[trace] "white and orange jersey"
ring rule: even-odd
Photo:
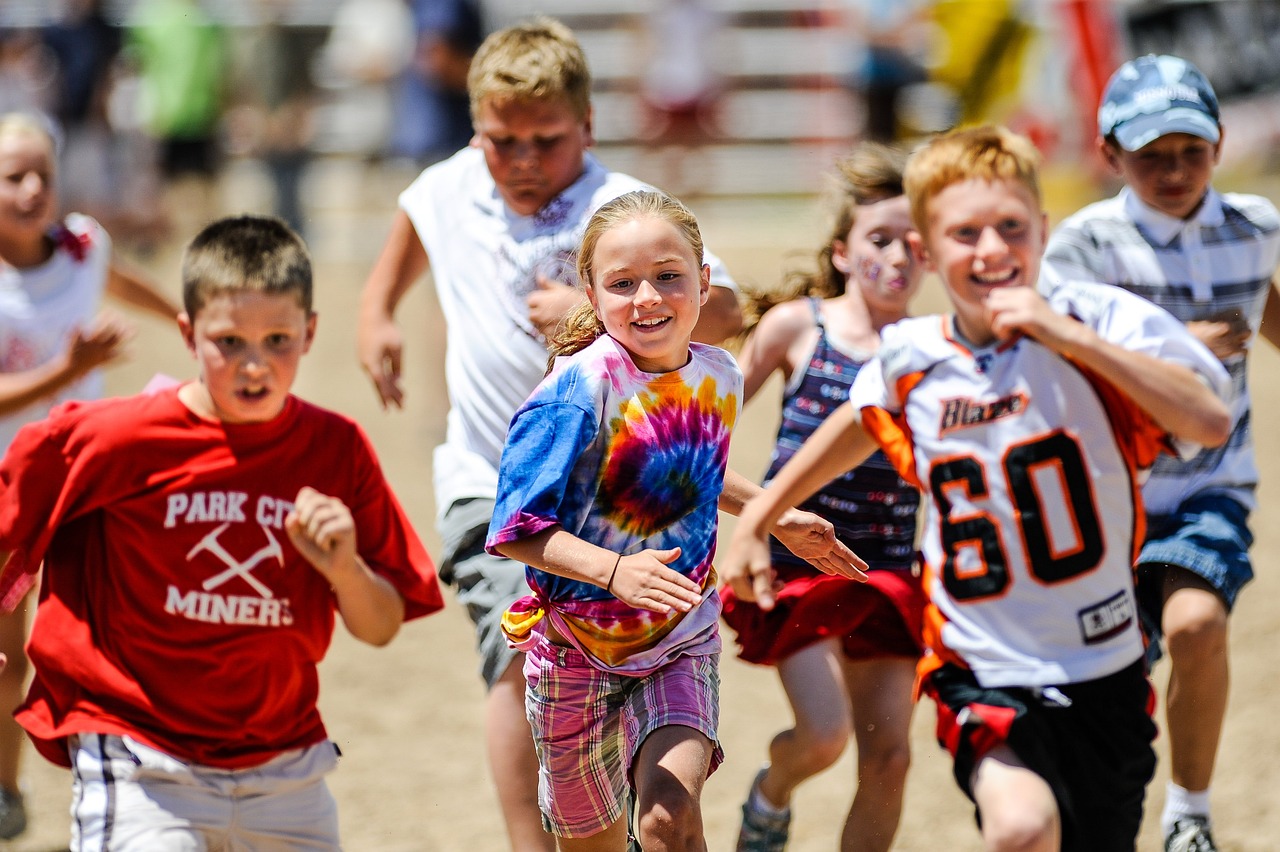
[[[1140,657],[1143,648],[1133,589],[1133,563],[1143,535],[1140,478],[1161,450],[1190,455],[1199,447],[1171,442],[1168,435],[1113,384],[1027,337],[976,349],[956,338],[950,317],[932,316],[905,320],[885,329],[880,354],[859,373],[849,398],[903,477],[920,487],[926,498],[923,550],[930,603],[926,615],[927,667],[948,660],[971,668],[983,686],[1043,686],[1089,680],[1113,673]],[[1222,394],[1229,380],[1220,363],[1169,314],[1136,296],[1106,285],[1070,284],[1049,298],[1056,311],[1074,316],[1114,344],[1191,366]]]

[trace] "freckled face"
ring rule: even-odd
[[[926,211],[927,221],[924,234],[910,236],[929,268],[939,274],[955,308],[957,323],[962,334],[974,343],[983,344],[993,338],[985,300],[995,288],[1035,285],[1047,236],[1047,220],[1031,191],[1017,181],[972,179],[948,185],[928,201]]]
[[[316,315],[307,313],[292,294],[269,294],[245,291],[214,296],[198,312],[193,322],[185,312],[178,317],[182,333],[199,366],[201,381],[184,386],[180,395],[189,408],[204,417],[231,423],[268,422],[282,411],[295,378],[302,355],[308,351],[315,333]]]
[[[845,273],[848,287],[858,287],[868,307],[875,311],[900,316],[905,315],[908,302],[917,290],[922,276],[922,271],[908,244],[908,234],[914,231],[910,216],[909,203],[904,195],[857,207],[853,225],[845,239],[834,242],[832,261],[838,270]]]
[[[678,228],[664,219],[645,217],[624,222],[599,236],[593,259],[593,278],[587,294],[608,334],[627,350],[636,366],[645,372],[660,373],[679,369],[688,362],[691,334],[709,294],[709,267],[703,266]]]

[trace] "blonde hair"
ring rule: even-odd
[[[612,229],[634,220],[651,218],[669,222],[680,232],[701,266],[704,246],[696,219],[690,210],[673,197],[657,190],[639,190],[626,193],[604,204],[593,214],[586,227],[577,254],[577,276],[583,287],[593,287],[595,252],[600,238]],[[590,302],[584,302],[569,313],[549,340],[549,348],[552,357],[570,355],[586,347],[606,331]]]
[[[576,37],[566,25],[550,17],[541,16],[491,34],[481,45],[471,63],[467,82],[473,121],[478,120],[484,101],[511,102],[565,99],[580,120],[585,120],[589,115],[591,79],[586,57]]]
[[[24,134],[39,137],[48,143],[50,154],[55,166],[61,146],[61,135],[53,121],[41,113],[25,111],[14,111],[0,114],[0,137],[12,134]]]
[[[308,315],[312,310],[312,271],[310,259],[304,241],[283,220],[272,216],[246,214],[217,219],[200,231],[187,247],[182,261],[183,300],[184,310],[192,321],[211,298],[229,293],[258,292],[270,295],[293,294]]]
[[[902,148],[871,142],[863,142],[837,161],[826,192],[827,203],[832,212],[829,236],[816,255],[816,266],[794,264],[785,271],[782,285],[771,290],[750,293],[747,300],[746,327],[748,332],[770,307],[803,296],[838,297],[846,291],[847,275],[835,267],[833,258],[836,241],[846,241],[856,219],[858,208],[904,195],[903,176],[906,154]]]
[[[927,230],[927,202],[950,185],[970,180],[995,181],[1011,181],[1022,184],[1032,195],[1038,207],[1043,205],[1038,172],[1041,158],[1038,151],[1030,140],[1005,128],[991,125],[957,130],[935,137],[910,156],[905,169],[904,182],[914,224],[922,234]]]

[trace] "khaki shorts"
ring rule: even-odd
[[[456,501],[449,507],[439,525],[442,547],[439,572],[441,579],[455,589],[458,602],[465,607],[475,627],[477,651],[480,657],[480,674],[490,689],[508,669],[519,653],[509,645],[501,629],[501,616],[514,601],[530,593],[525,577],[525,566],[509,559],[490,555],[483,549],[495,503],[492,499],[474,498]]]

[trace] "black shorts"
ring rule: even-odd
[[[1154,692],[1140,660],[1118,672],[1097,680],[1042,689],[980,687],[971,671],[947,663],[929,676],[923,688],[938,704],[937,736],[939,743],[953,755],[955,780],[972,800],[970,778],[980,758],[1001,743],[1007,745],[1029,769],[1044,778],[1054,792],[1062,819],[1064,852],[1132,852],[1141,825],[1145,790],[1154,773],[1157,758],[1151,744],[1156,734]]]

